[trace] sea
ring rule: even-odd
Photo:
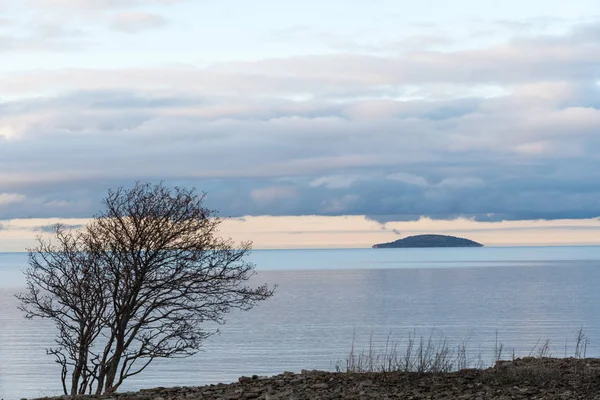
[[[274,375],[286,371],[299,372],[303,369],[335,370],[336,366],[344,368],[351,350],[381,349],[393,342],[401,347],[409,337],[442,338],[453,348],[461,343],[468,343],[470,357],[492,361],[500,344],[508,357],[534,355],[547,342],[547,353],[559,357],[574,355],[577,332],[583,332],[587,357],[600,357],[600,247],[486,247],[478,248],[410,249],[255,250],[249,257],[258,270],[252,282],[278,285],[275,296],[247,312],[232,312],[226,316],[226,324],[219,327],[220,333],[206,340],[201,352],[189,358],[156,361],[143,373],[127,380],[120,390],[127,391],[160,386],[191,386],[234,381],[242,375]],[[27,268],[27,255],[22,253],[0,253],[0,398],[5,400],[61,395],[60,369],[45,349],[53,346],[55,329],[47,320],[26,320],[18,309],[14,295],[24,289],[23,269]]]

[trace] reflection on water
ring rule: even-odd
[[[286,370],[331,369],[334,363],[347,355],[355,331],[358,347],[366,346],[371,334],[375,343],[384,343],[390,330],[398,340],[416,328],[418,334],[428,335],[433,326],[457,343],[467,337],[474,347],[487,351],[493,349],[496,330],[501,341],[509,348],[515,347],[518,355],[527,355],[539,339],[551,339],[552,351],[555,356],[564,356],[565,338],[571,348],[578,328],[583,327],[591,341],[587,354],[600,356],[600,294],[597,289],[600,276],[600,247],[537,249],[533,248],[413,250],[408,251],[376,250],[257,251],[251,255],[261,270],[255,279],[261,282],[277,283],[280,287],[275,297],[248,313],[231,313],[221,335],[209,338],[203,352],[189,359],[158,361],[140,376],[132,378],[122,389],[129,390],[157,386],[193,385],[232,381],[242,374],[275,374]],[[53,345],[53,327],[44,321],[29,321],[22,318],[13,295],[24,284],[19,270],[26,267],[26,257],[22,254],[0,255],[0,398],[7,399],[55,394],[60,387],[58,369],[43,348]]]

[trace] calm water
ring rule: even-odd
[[[366,346],[372,334],[375,343],[383,343],[390,331],[395,339],[401,339],[416,328],[418,335],[429,335],[433,327],[457,343],[468,337],[476,352],[490,353],[497,330],[500,341],[520,355],[527,355],[539,340],[551,339],[553,355],[564,356],[565,340],[570,354],[577,330],[582,326],[589,339],[588,356],[600,356],[600,247],[561,247],[529,248],[307,250],[255,251],[250,258],[258,265],[258,281],[279,284],[276,296],[248,313],[232,313],[220,336],[215,336],[205,342],[205,351],[189,359],[157,362],[139,377],[134,377],[122,387],[122,391],[159,386],[193,385],[232,381],[245,374],[276,374],[285,370],[332,369],[335,362],[346,357],[355,332],[358,347]],[[22,318],[13,295],[25,284],[20,271],[28,265],[25,254],[0,254],[0,398],[7,399],[59,394],[59,372],[51,357],[45,355],[44,348],[53,344],[53,327],[42,321],[28,321]]]

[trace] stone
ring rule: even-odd
[[[495,367],[482,370],[464,370],[459,372],[434,374],[393,372],[356,374],[303,370],[300,375],[288,372],[272,377],[254,375],[239,377],[238,383],[210,385],[195,388],[183,387],[146,389],[138,392],[112,395],[83,397],[69,400],[247,400],[310,400],[314,399],[365,400],[405,399],[424,400],[456,399],[465,400],[580,400],[600,400],[600,360],[590,359],[583,360],[569,359],[531,359],[502,363],[502,368]],[[47,400],[68,400],[62,397]]]
[[[310,387],[313,389],[317,389],[318,390],[323,389],[327,389],[329,388],[329,384],[325,383],[316,383],[318,384],[314,384]]]

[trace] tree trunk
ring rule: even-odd
[[[106,378],[104,386],[104,394],[111,394],[115,392],[117,388],[113,386],[117,373],[119,364],[124,351],[124,337],[120,334],[118,335],[115,351],[112,359],[111,359],[107,369]]]

